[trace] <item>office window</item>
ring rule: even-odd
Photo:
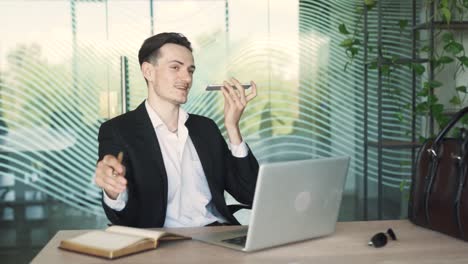
[[[257,81],[259,96],[247,107],[240,125],[245,139],[260,162],[267,162],[346,155],[352,158],[345,190],[342,219],[362,219],[364,185],[363,86],[363,63],[358,60],[345,71],[346,56],[339,44],[342,40],[337,28],[340,23],[352,24],[357,18],[355,1],[295,0],[289,1],[257,0],[155,1],[0,1],[0,24],[13,26],[0,28],[0,145],[0,177],[26,185],[24,190],[8,189],[8,196],[20,201],[29,190],[45,193],[46,197],[32,194],[33,199],[46,202],[50,199],[62,202],[84,212],[103,217],[100,201],[100,190],[93,185],[93,177],[97,154],[97,134],[100,123],[122,113],[124,103],[132,110],[146,98],[146,86],[138,65],[137,52],[144,39],[153,34],[166,31],[180,31],[192,41],[197,68],[189,100],[184,108],[190,112],[205,115],[215,120],[223,132],[223,96],[218,92],[204,92],[205,85],[219,83],[234,76],[242,82]],[[407,151],[386,150],[384,183],[388,192],[385,197],[397,204],[398,213],[391,212],[385,216],[393,218],[405,215],[399,185],[408,172]],[[405,139],[407,124],[398,123],[392,113],[396,100],[410,101],[404,90],[400,98],[385,98],[388,139]],[[370,149],[368,192],[371,201],[375,195],[377,174],[375,150]],[[371,139],[376,137],[376,92],[371,87],[369,97],[369,134]],[[387,2],[389,11],[401,17],[410,16],[410,2],[393,0]],[[405,55],[409,36],[402,35],[393,53]],[[127,76],[128,101],[122,101],[122,74]],[[402,73],[394,85],[404,83],[411,77]],[[127,69],[122,68],[121,57],[127,57]],[[369,210],[373,212],[378,208],[369,200]],[[375,84],[376,75],[370,75],[369,84]],[[375,24],[377,17],[371,16],[370,21]],[[371,37],[375,37],[375,28],[371,28]]]

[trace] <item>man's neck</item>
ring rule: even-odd
[[[175,105],[163,100],[159,100],[159,98],[149,97],[147,98],[148,102],[151,107],[157,114],[170,131],[177,131],[178,127],[179,105]]]

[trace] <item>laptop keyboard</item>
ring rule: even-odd
[[[238,245],[242,247],[246,246],[245,245],[247,236],[245,235],[243,236],[237,237],[223,240],[221,241],[228,243]]]

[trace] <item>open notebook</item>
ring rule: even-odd
[[[59,248],[72,251],[111,259],[139,252],[157,248],[159,241],[166,240],[191,239],[190,238],[162,231],[150,230],[120,226],[112,226],[104,230],[96,230],[88,232],[72,238],[61,241]]]

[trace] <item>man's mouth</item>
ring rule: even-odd
[[[175,86],[175,88],[183,90],[188,90],[188,86]]]

